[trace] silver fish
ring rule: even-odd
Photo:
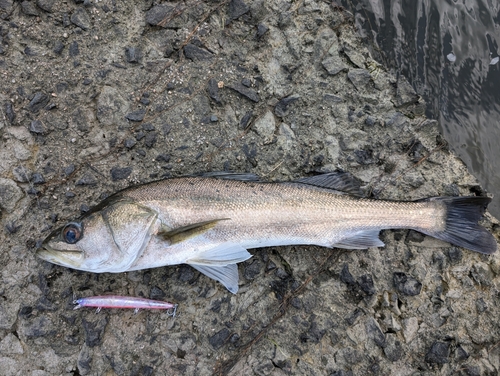
[[[491,199],[486,197],[437,197],[411,202],[402,202],[361,198],[351,194],[360,192],[347,173],[330,173],[283,183],[268,183],[257,181],[254,176],[225,174],[212,174],[208,176],[173,178],[129,188],[114,194],[80,218],[56,230],[45,239],[37,254],[40,258],[59,265],[96,273],[109,272],[116,273],[185,263],[223,284],[232,294],[238,291],[238,273],[237,264],[252,257],[246,249],[284,245],[315,245],[351,249],[362,249],[385,246],[378,236],[380,230],[408,228],[477,252],[491,254],[497,250],[496,240],[487,230],[477,224]]]

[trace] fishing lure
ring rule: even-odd
[[[168,317],[169,316],[175,317],[178,304],[175,304],[163,301],[153,300],[144,298],[110,295],[103,296],[95,296],[76,299],[72,302],[75,304],[74,310],[84,307],[97,307],[96,314],[103,308],[117,308],[134,309],[134,313],[136,313],[141,309],[160,309],[167,310]],[[168,311],[172,309],[172,312]]]

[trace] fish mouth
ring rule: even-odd
[[[79,250],[61,250],[55,249],[48,245],[44,244],[43,243],[42,248],[38,249],[35,253],[36,256],[41,259],[55,264],[67,267],[76,268],[80,265],[83,260],[83,252]]]

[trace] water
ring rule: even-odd
[[[443,134],[451,147],[466,164],[471,172],[487,190],[495,195],[489,211],[500,219],[500,67],[498,49],[500,37],[500,1],[493,0],[341,0],[342,5],[353,13],[359,30],[372,41],[374,57],[384,62],[386,66],[407,77],[417,91],[427,102],[427,116],[438,120]]]

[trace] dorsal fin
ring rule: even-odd
[[[239,173],[235,172],[217,171],[207,172],[195,174],[192,176],[199,177],[208,177],[221,179],[232,180],[247,181],[251,181],[255,182],[260,180],[259,176],[255,174],[251,173]]]
[[[298,183],[311,185],[319,187],[324,188],[330,189],[356,196],[363,197],[364,194],[360,187],[360,182],[354,177],[350,174],[345,172],[331,172],[309,177],[302,178],[294,181]]]

